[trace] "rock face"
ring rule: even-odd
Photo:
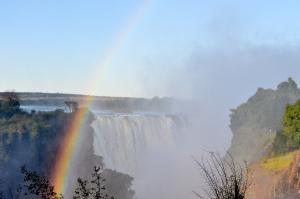
[[[286,199],[290,198],[292,199],[296,198],[300,198],[300,152],[298,151],[294,156],[293,161],[290,165],[288,169],[285,171],[284,172],[281,178],[276,187],[277,198],[280,199]]]
[[[273,169],[268,169],[261,166],[260,162],[255,163],[250,166],[250,186],[248,192],[247,198],[250,199],[299,199],[300,197],[300,151],[298,151],[293,155],[293,159],[290,165],[285,168],[275,170]]]
[[[246,161],[249,163],[257,160],[267,153],[271,146],[277,131],[281,129],[282,125],[282,118],[285,106],[288,104],[295,103],[300,97],[300,89],[298,89],[297,85],[290,77],[287,81],[279,84],[276,90],[259,88],[255,94],[255,95],[249,98],[247,102],[242,104],[235,109],[232,109],[230,127],[233,134],[231,145],[228,151],[238,161]]]

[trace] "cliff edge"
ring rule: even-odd
[[[231,110],[230,119],[231,117],[230,127],[233,134],[231,145],[228,151],[239,162],[247,161],[249,163],[254,162],[258,160],[268,153],[273,142],[277,131],[279,131],[282,127],[282,118],[286,105],[294,103],[300,98],[300,90],[295,82],[291,77],[288,80],[279,84],[276,90],[259,88],[258,89],[254,96],[250,97],[247,102],[242,104],[236,108]]]

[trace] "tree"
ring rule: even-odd
[[[25,166],[22,166],[21,171],[23,175],[23,183],[19,184],[16,190],[9,188],[9,192],[8,197],[11,199],[28,198],[33,199],[31,198],[38,199],[63,199],[63,195],[54,192],[54,186],[49,182],[48,178],[34,171],[27,170]],[[105,185],[106,179],[103,177],[104,169],[100,167],[94,167],[93,173],[92,173],[90,181],[80,179],[79,177],[77,181],[78,183],[74,193],[73,199],[114,199],[114,197],[110,197],[106,192],[106,188]],[[0,199],[4,198],[2,192],[0,192]]]
[[[4,199],[4,196],[2,188],[0,191],[0,199]],[[4,183],[2,182],[4,181],[0,180],[0,186],[2,187]]]
[[[295,103],[296,104],[288,105],[286,107],[283,119],[283,133],[285,137],[286,135],[287,141],[287,146],[289,150],[293,150],[299,148],[300,144],[300,100]]]
[[[282,131],[278,131],[276,134],[275,139],[274,139],[272,148],[271,155],[274,155],[283,154],[289,151],[289,149],[287,145],[287,138],[283,133]]]
[[[73,199],[112,199],[115,197],[111,197],[106,193],[106,189],[105,184],[106,180],[103,176],[104,171],[103,168],[99,167],[94,167],[91,180],[89,181],[78,178],[77,182],[78,182],[77,188],[75,189],[75,193]]]
[[[195,160],[201,171],[204,179],[204,185],[202,188],[202,193],[193,192],[200,198],[203,199],[246,199],[246,192],[249,185],[248,180],[248,168],[246,163],[244,168],[239,165],[235,163],[231,155],[228,155],[226,159],[223,158],[219,155],[214,153],[210,153],[210,159],[207,161],[203,161],[205,160],[199,161]]]
[[[2,114],[7,117],[10,117],[16,113],[21,112],[20,105],[20,100],[18,96],[15,92],[12,92],[8,91],[10,92],[5,92],[1,94],[2,102],[1,100],[0,106]]]
[[[79,177],[77,181],[78,185],[76,186],[78,186],[75,191],[75,193],[73,197],[73,199],[88,199],[92,193],[90,189],[90,188],[86,187],[88,186],[88,182],[87,180],[83,180],[80,178]]]
[[[47,178],[47,177],[41,175],[36,172],[32,171],[28,171],[24,165],[21,169],[24,179],[24,183],[22,187],[20,188],[24,188],[24,195],[27,196],[35,196],[36,198],[45,199],[62,199],[63,197],[55,192],[54,191],[54,186],[52,186]]]

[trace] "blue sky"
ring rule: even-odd
[[[95,90],[90,94],[120,96],[178,96],[182,97],[201,96],[204,100],[213,97],[222,97],[228,100],[228,104],[233,105],[253,94],[257,87],[274,87],[289,76],[293,76],[296,81],[300,82],[300,58],[298,58],[300,35],[300,22],[299,1],[238,1],[166,0],[150,0],[149,4],[144,13],[130,30],[126,36],[120,48],[113,56],[113,60],[100,76],[99,85],[91,85]],[[113,44],[115,35],[119,33],[126,22],[144,2],[140,0],[116,0],[112,1],[98,0],[81,1],[77,0],[21,1],[0,1],[0,90],[14,89],[18,91],[33,91],[79,93],[87,93],[87,84],[96,68],[98,63],[103,59],[108,48]],[[231,93],[221,91],[227,88],[231,88]],[[211,90],[219,90],[218,94],[212,94]],[[233,93],[239,93],[238,97],[232,98]]]

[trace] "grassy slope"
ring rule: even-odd
[[[250,176],[250,185],[247,196],[247,199],[273,199],[275,195],[275,189],[277,194],[283,190],[279,187],[280,183],[284,181],[286,185],[288,182],[284,176],[295,176],[293,173],[289,174],[293,169],[290,168],[295,164],[295,156],[299,155],[299,151],[295,151],[286,154],[273,157],[269,158],[265,157],[259,161],[253,164],[249,167],[251,175]]]
[[[270,158],[266,158],[262,159],[260,163],[262,168],[272,170],[278,170],[285,169],[292,163],[295,152],[292,152],[282,155]]]

